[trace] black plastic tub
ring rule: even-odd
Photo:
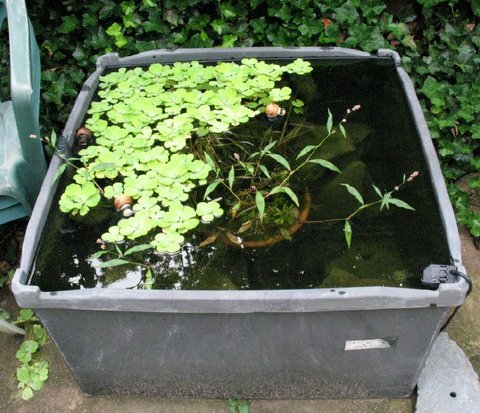
[[[61,352],[85,394],[150,394],[164,397],[245,398],[351,398],[406,397],[411,394],[433,342],[452,311],[464,302],[468,286],[463,279],[454,277],[432,289],[420,288],[367,287],[221,291],[131,290],[92,288],[67,291],[42,291],[30,282],[45,225],[56,190],[52,180],[62,160],[54,156],[27,229],[20,266],[11,284],[19,306],[34,309]],[[425,262],[425,268],[431,264],[446,265],[464,273],[458,231],[437,158],[421,109],[410,80],[402,68],[398,54],[385,50],[372,54],[337,48],[250,48],[246,49],[188,49],[171,51],[159,50],[124,58],[109,53],[98,60],[97,69],[84,84],[64,130],[61,142],[71,148],[76,129],[80,127],[96,90],[100,76],[107,70],[123,67],[145,66],[155,62],[164,63],[195,60],[206,62],[238,60],[244,57],[254,57],[265,60],[302,58],[336,64],[340,62],[377,61],[394,74],[392,82],[401,92],[406,116],[402,121],[413,124],[418,154],[424,159],[435,210],[430,213],[438,215],[440,242],[447,253],[446,262]],[[426,241],[413,230],[406,240],[414,253],[416,243]]]

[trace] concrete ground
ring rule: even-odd
[[[51,341],[41,350],[50,364],[50,377],[44,388],[29,401],[23,401],[19,398],[15,378],[16,362],[15,353],[22,338],[0,334],[0,413],[61,413],[65,412],[80,413],[138,413],[217,413],[230,412],[225,400],[167,400],[151,397],[122,398],[116,397],[85,397],[75,382],[63,360]],[[273,401],[253,400],[249,409],[251,413],[364,413],[409,413],[415,411],[414,397],[407,399],[356,400],[295,400]],[[480,307],[480,290],[474,287],[473,291],[446,329],[449,335],[463,350],[478,374],[480,372],[480,318],[478,314]],[[464,264],[475,285],[480,285],[480,252],[475,247],[467,231],[461,229]],[[0,292],[0,307],[9,310],[14,317],[18,311],[12,295],[3,288]]]

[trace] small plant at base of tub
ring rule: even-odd
[[[48,340],[47,333],[39,323],[38,319],[30,309],[22,309],[18,317],[13,323],[24,328],[26,333],[26,339],[22,343],[16,353],[16,358],[22,364],[17,368],[16,375],[18,382],[18,388],[21,392],[22,399],[27,400],[33,397],[35,392],[40,390],[48,379],[49,371],[49,363],[44,359],[39,350]]]

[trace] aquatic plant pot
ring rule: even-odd
[[[340,235],[341,243],[329,250],[334,241],[322,237],[331,230],[304,225],[290,242],[285,240],[265,248],[265,258],[249,268],[256,276],[235,290],[230,283],[195,289],[128,289],[80,281],[83,270],[67,278],[58,265],[66,249],[81,247],[73,236],[71,245],[52,225],[58,214],[58,183],[52,182],[63,160],[54,156],[27,229],[21,263],[11,284],[19,306],[33,308],[55,342],[83,391],[88,394],[150,394],[164,397],[245,398],[350,398],[403,397],[410,396],[432,344],[452,311],[463,303],[469,285],[450,268],[464,273],[456,224],[430,136],[412,85],[394,52],[382,50],[373,55],[346,49],[328,48],[252,48],[244,49],[199,49],[149,52],[122,59],[113,53],[99,58],[97,68],[83,86],[65,128],[60,145],[68,150],[73,147],[75,131],[82,126],[102,75],[122,67],[145,67],[153,63],[238,61],[246,57],[278,62],[304,58],[315,67],[310,79],[315,88],[299,84],[305,105],[322,111],[324,125],[328,107],[337,118],[345,109],[361,103],[361,121],[374,136],[355,140],[355,149],[349,149],[352,141],[342,140],[341,156],[333,159],[353,182],[361,173],[364,180],[385,188],[416,170],[421,173],[401,195],[416,211],[387,212],[388,223],[373,215],[352,219],[353,239],[350,249],[346,247],[341,228],[333,232]],[[324,189],[308,186],[313,200],[308,220],[318,219],[319,204],[340,209],[345,202],[330,198],[332,185]],[[420,283],[424,269],[432,264],[445,265],[447,278],[427,286]],[[218,272],[231,273],[242,267],[240,257]],[[360,284],[356,282],[355,271],[368,267],[368,277]],[[53,250],[45,264],[40,268],[39,258],[47,247]],[[232,247],[234,254],[255,254],[251,250]],[[371,238],[381,248],[373,249]],[[383,282],[380,277],[384,272],[389,276]],[[50,283],[57,279],[60,287]]]

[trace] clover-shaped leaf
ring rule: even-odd
[[[101,239],[106,242],[117,243],[118,243],[124,240],[124,235],[120,234],[120,230],[118,226],[111,226],[107,232],[103,234],[102,233]]]
[[[200,215],[202,222],[210,222],[214,220],[214,218],[219,217],[224,213],[220,205],[217,201],[211,201],[209,202],[201,202],[197,204],[196,212],[199,217]]]
[[[67,186],[59,201],[60,209],[63,212],[70,212],[75,215],[79,214],[83,216],[87,214],[90,209],[98,204],[101,198],[98,188],[91,182],[88,181],[81,185],[77,184],[71,184]]]
[[[145,235],[153,228],[153,224],[149,218],[149,214],[148,210],[141,210],[131,217],[127,219],[123,219],[118,222],[118,226],[120,234],[127,238],[131,239],[135,239]]]
[[[173,253],[177,252],[181,249],[181,245],[184,241],[184,237],[176,232],[170,232],[166,233],[161,233],[157,234],[152,242],[152,244],[158,252],[163,253]]]

